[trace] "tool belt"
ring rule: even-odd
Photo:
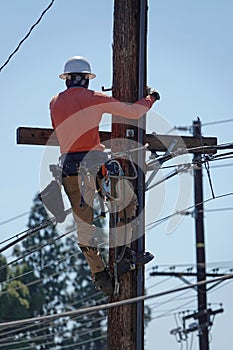
[[[65,177],[70,176],[74,176],[79,174],[83,171],[88,172],[95,174],[96,174],[100,167],[107,162],[108,158],[107,154],[103,152],[92,150],[94,151],[84,152],[78,152],[63,154],[60,156],[60,160],[62,168],[62,176]]]

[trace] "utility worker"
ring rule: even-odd
[[[114,283],[106,266],[98,250],[95,240],[95,227],[93,224],[93,203],[96,190],[96,171],[86,173],[85,167],[88,163],[90,168],[94,168],[94,166],[103,164],[106,160],[105,146],[101,143],[99,133],[99,126],[103,114],[108,113],[131,119],[138,119],[142,116],[151,108],[155,101],[160,99],[159,94],[153,89],[151,94],[133,104],[123,103],[106,94],[88,89],[89,81],[97,76],[91,71],[90,63],[83,57],[76,56],[69,59],[64,66],[64,72],[58,76],[65,81],[66,86],[66,90],[59,93],[51,99],[50,104],[51,121],[56,133],[59,142],[61,154],[60,160],[63,166],[62,182],[66,193],[71,204],[78,231],[79,246],[83,253],[90,268],[94,282],[97,288],[102,290],[105,295],[109,296],[113,294],[114,287]],[[133,193],[133,198],[136,209],[137,201]],[[136,213],[136,210],[131,210],[132,214]]]

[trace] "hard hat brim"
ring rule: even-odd
[[[79,72],[65,72],[61,74],[60,73],[59,78],[60,78],[64,80],[68,79],[67,78],[67,75],[73,73],[78,73],[76,74],[81,73]],[[87,74],[89,79],[93,79],[97,76],[93,73],[87,72],[81,72],[83,74],[87,73],[85,74]]]

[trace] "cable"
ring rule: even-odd
[[[211,168],[221,168],[233,166],[233,163],[227,163],[229,164],[217,165],[211,165]]]
[[[97,318],[95,315],[92,319],[89,317],[85,320],[86,319],[81,316],[79,316],[70,320],[76,322],[80,317],[81,319],[82,327],[84,330],[78,333],[78,336],[82,336],[86,334],[95,332],[101,329],[104,329],[105,325],[100,326],[101,322],[106,319],[106,315],[104,315]],[[14,344],[15,339],[13,338],[15,334],[15,330],[11,330],[13,331],[9,331],[2,333],[1,332],[1,337],[4,337],[4,339],[0,340],[1,344],[0,343],[0,347],[6,344],[10,346],[9,341],[13,341],[12,345]],[[54,335],[56,333],[49,333],[51,334],[39,335],[36,337],[31,337],[30,341],[35,341],[46,339]],[[32,324],[28,326],[23,328],[18,329],[17,332],[21,337],[23,336],[22,331],[28,330],[30,333],[29,328],[34,327],[34,331],[37,332],[35,329],[35,326],[36,325]],[[70,328],[70,331],[78,330],[81,326],[73,324]],[[99,322],[98,327],[92,328],[90,330],[89,324],[90,322],[96,324],[97,320]],[[67,318],[61,321],[63,323],[59,322],[59,327],[63,325],[61,324],[67,323]],[[38,331],[39,332],[43,331],[48,329],[48,325],[47,327],[39,328]],[[6,339],[5,336],[10,334],[13,333],[11,337],[8,336]],[[47,342],[46,345],[54,343],[52,342]],[[52,326],[49,320],[50,326]],[[46,322],[44,322],[45,326]],[[59,336],[57,333],[56,334],[58,336]],[[40,324],[37,325],[40,326]],[[8,341],[8,343],[5,342]],[[1,343],[4,342],[4,344]]]
[[[160,167],[162,168],[158,168],[158,170],[162,170],[166,169],[183,167],[192,168],[199,167],[199,165],[191,163],[182,163],[178,164],[165,166]],[[219,160],[233,159],[233,156],[225,157],[228,155],[232,154],[233,155],[233,152],[227,152],[227,153],[219,155],[213,156],[210,159],[209,157],[208,162],[215,162]],[[211,168],[222,167],[229,166],[233,166],[233,163],[228,163],[230,164],[220,165],[211,165]],[[203,164],[207,162],[205,159],[199,161],[199,164]],[[220,158],[221,157],[223,158]]]
[[[89,316],[86,320],[82,316],[78,316],[74,318],[73,317],[69,320],[77,323],[70,326],[70,331],[72,328],[72,331],[76,329],[79,329],[79,325],[77,325],[78,318],[79,319],[81,319],[80,323],[81,321],[82,326],[85,330],[78,334],[80,335],[78,336],[83,335],[87,333],[93,332],[97,330],[97,326],[96,328],[89,329],[89,323],[95,323],[96,325],[97,320],[99,323],[98,328],[101,322],[106,319],[106,315],[103,315],[97,318],[94,314],[92,320]],[[13,329],[14,330],[3,332],[1,332],[1,337],[4,339],[0,339],[0,347],[2,344],[2,342],[10,341],[14,341],[15,330]],[[29,328],[33,327],[34,329],[33,331],[37,332],[35,328],[35,324],[30,324],[32,325],[27,325],[26,327],[22,327],[18,328],[17,333],[22,335],[22,332],[24,331],[30,332]],[[54,334],[50,334],[52,333],[41,336],[38,336],[33,338],[33,340],[38,340],[42,338],[46,339]],[[43,323],[44,327],[43,328],[39,327],[38,332],[44,331],[44,330],[48,330],[48,326],[45,326],[46,322]],[[59,327],[63,324],[67,324],[67,318],[61,321],[63,322],[59,322]],[[104,326],[104,325],[100,326],[103,330]],[[51,327],[51,325],[50,321],[47,322],[49,323]],[[36,325],[40,326],[40,323]],[[8,335],[8,337],[6,339],[6,335]],[[11,334],[13,336],[9,336]]]
[[[186,291],[182,292],[184,293],[181,293],[179,298],[175,297],[170,298],[161,303],[160,303],[158,307],[165,304],[172,302],[175,300],[175,301],[180,300],[178,301],[183,300],[188,298],[189,299],[190,297],[191,296],[187,297],[184,298],[183,296],[181,299],[181,296],[186,295]],[[174,309],[173,311],[188,304],[189,303],[191,302],[189,300],[188,303],[187,302],[183,305],[179,306],[179,307]],[[196,300],[196,296],[194,299]]]
[[[11,59],[16,53],[19,49],[23,43],[30,35],[32,31],[39,23],[42,19],[45,14],[52,6],[55,0],[52,0],[48,6],[42,13],[39,18],[31,27],[29,31],[25,36],[19,43],[15,50],[12,52],[6,61],[0,68],[0,73],[4,67],[8,64]]]
[[[181,210],[167,216],[163,218],[157,220],[146,225],[145,227],[150,227],[149,230],[153,229],[156,226],[160,224],[174,216],[179,214],[183,214],[189,210],[194,208],[203,203],[206,203],[211,201],[214,200],[228,196],[229,196],[233,195],[233,192],[231,192],[217,196],[214,197],[216,198],[212,198],[212,197],[205,200],[201,203],[198,203],[186,208],[186,209]]]
[[[94,341],[104,339],[108,336],[105,335],[104,335],[97,337],[93,339],[91,339],[81,342],[75,344],[76,346],[80,346],[88,343],[92,341]],[[63,346],[63,350],[65,347],[67,350],[68,346]]]
[[[172,276],[169,277],[167,277],[167,278],[162,280],[162,281],[156,283],[148,287],[147,288],[148,291],[150,289],[156,287],[166,282],[172,278]]]
[[[173,126],[169,131],[168,130],[166,134],[168,134],[173,131],[176,130],[183,131],[187,131],[191,132],[191,131],[193,127],[193,125],[189,125],[185,126]],[[212,121],[214,122],[201,123],[201,126],[206,126],[220,124],[231,122],[233,122],[233,119],[224,119],[226,120],[222,120]]]
[[[15,216],[11,218],[5,220],[1,222],[0,221],[0,226],[13,221],[17,219],[27,215],[30,214],[30,211],[23,213]],[[0,242],[0,244],[4,243],[4,241],[2,242]]]
[[[6,341],[8,338],[8,340],[13,339],[16,330],[11,329],[9,332],[8,327],[6,332],[2,332],[0,333],[0,346],[2,345],[1,343]],[[22,327],[17,328],[17,332],[17,333],[21,333],[24,331],[30,332],[29,329],[36,326],[35,324],[29,324],[29,325]],[[106,319],[106,315],[104,315],[97,318],[95,317],[91,319],[92,318],[88,318],[86,321],[86,323],[93,322],[93,323],[98,321]],[[85,327],[85,321],[83,317],[82,316],[78,316],[70,319],[73,321],[77,321],[76,322],[81,318],[82,326]],[[48,330],[48,326],[46,326],[46,323],[49,323],[51,325],[50,321],[46,321],[48,322],[43,322],[44,327],[40,327],[42,326],[39,324],[38,324],[40,332],[46,330]],[[67,319],[65,319],[58,325],[61,326],[64,322],[65,324],[67,323]],[[72,330],[77,329],[79,328],[77,327],[73,327],[72,325]],[[13,335],[7,338],[5,337],[8,335],[10,335],[11,334]],[[42,337],[46,337],[49,335],[47,334]],[[83,331],[82,333],[86,332],[87,331]],[[5,339],[1,339],[3,336],[4,338]]]
[[[224,123],[233,122],[233,119],[224,119],[226,120],[222,120],[205,123],[202,123],[201,126],[207,126],[211,125],[220,124]]]
[[[37,247],[37,248],[30,250],[32,251],[27,252],[23,255],[6,264],[1,266],[0,269],[0,271],[9,266],[19,261],[29,255],[35,252],[60,239],[75,231],[75,229],[71,229],[71,230],[63,234],[58,236],[59,237],[49,239],[47,243],[42,244],[38,246]]]
[[[51,266],[52,265],[57,264],[69,258],[71,258],[77,255],[77,256],[82,254],[82,253],[79,249],[76,253],[72,254],[60,259],[61,260],[54,261],[56,262],[52,261],[51,263],[44,265],[36,269],[33,269],[24,273],[19,275],[15,275],[15,276],[4,281],[0,282],[0,286],[18,279],[22,277],[24,277],[30,274],[35,272],[39,272],[46,268]],[[71,266],[70,264],[69,266]],[[50,276],[49,274],[48,276]]]
[[[154,298],[161,297],[166,295],[175,293],[187,290],[196,287],[212,283],[216,283],[218,281],[224,281],[233,278],[233,274],[229,274],[222,276],[218,277],[207,280],[205,280],[186,286],[168,290],[163,292],[147,295],[135,297],[123,300],[95,306],[82,308],[75,310],[57,314],[53,314],[25,319],[7,322],[0,322],[0,327],[6,327],[16,326],[33,322],[38,322],[56,319],[62,317],[90,314],[95,312],[103,310],[108,310],[112,308],[131,304],[142,301],[148,300]]]
[[[55,225],[57,224],[57,220],[56,217],[52,217],[38,224],[33,226],[26,230],[17,234],[14,236],[15,240],[13,242],[9,243],[5,246],[0,249],[0,253],[8,249],[17,243],[31,235],[36,233],[42,229],[46,228],[51,225]],[[66,215],[70,214],[72,210],[71,208],[65,211]],[[13,238],[8,238],[10,239],[5,240],[5,242],[10,240]],[[20,237],[18,237],[22,235],[24,236]]]
[[[205,209],[205,212],[213,212],[226,211],[233,210],[233,207],[224,207],[226,208],[222,208],[210,209]]]
[[[78,333],[79,338],[80,337],[94,332],[99,331],[104,328],[102,326],[94,327],[96,328],[91,328],[85,327],[85,324],[82,324],[82,328],[86,330],[84,330]],[[51,332],[51,333],[43,335],[35,336],[36,337],[31,336],[31,338],[25,340],[28,342],[29,341],[33,342],[50,338],[51,337],[57,336],[58,334],[54,332],[55,333]],[[6,340],[8,339],[4,339],[3,342],[4,343],[0,343],[0,347],[9,345],[13,345],[18,344],[18,341],[13,341],[14,339],[7,341]],[[72,331],[77,330],[79,330],[79,326],[75,327],[72,327]],[[54,339],[53,341],[45,343],[47,344],[45,345],[49,345],[54,343]],[[47,327],[45,328],[39,329],[40,333],[43,330],[48,329]],[[65,340],[71,337],[72,336],[68,337],[64,337],[64,341]],[[89,341],[93,341],[92,337]],[[67,347],[65,346],[63,346],[63,349]],[[94,318],[93,321],[97,321]],[[92,321],[90,320],[86,321],[88,322]],[[102,318],[98,318],[100,319],[96,319],[99,320]],[[31,347],[27,348],[30,349],[31,349]],[[82,343],[84,342],[80,342],[80,344]],[[19,339],[22,340],[23,342],[23,339]],[[70,344],[73,345],[75,344]]]
[[[162,317],[168,316],[167,312],[165,315],[160,315],[160,316],[157,316],[152,319],[155,319],[155,318],[161,318]],[[78,343],[80,345],[80,344],[83,344],[83,342],[80,343],[80,342]],[[206,283],[208,283],[211,282],[211,281],[208,282],[206,281]],[[90,342],[88,340],[84,342]],[[187,287],[182,289],[187,289]],[[29,349],[29,348],[24,348],[24,349]],[[90,332],[87,330],[87,333]],[[73,346],[74,344],[69,346]],[[187,303],[184,304],[186,305]],[[231,275],[233,277],[233,275]],[[190,301],[188,303],[190,303]],[[32,324],[31,326],[33,326]],[[93,338],[92,340],[94,340]],[[76,345],[78,345],[76,344]],[[66,347],[66,348],[68,348]],[[230,277],[229,277],[230,278]],[[216,279],[215,279],[216,280]],[[203,282],[203,281],[202,281]],[[213,282],[213,281],[212,282]],[[193,286],[192,286],[193,287]],[[160,294],[160,293],[159,293]],[[163,293],[164,294],[164,293]],[[159,295],[160,296],[160,295]],[[151,297],[151,296],[150,296]],[[63,316],[63,315],[62,315]],[[23,320],[22,320],[23,321]],[[1,324],[0,324],[1,325]],[[36,338],[35,338],[36,339]]]

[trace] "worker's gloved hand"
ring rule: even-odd
[[[153,88],[147,86],[146,91],[147,91],[147,95],[152,95],[155,99],[156,100],[160,100],[160,96],[158,92]]]

